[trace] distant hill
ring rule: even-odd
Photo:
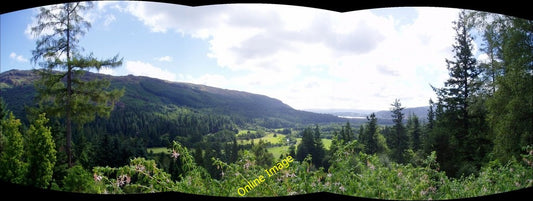
[[[111,88],[125,88],[126,92],[117,105],[119,107],[127,106],[136,110],[141,110],[158,106],[168,105],[187,108],[200,113],[208,113],[228,116],[251,122],[255,121],[263,124],[267,127],[273,127],[277,124],[287,125],[335,122],[341,122],[346,120],[329,114],[322,114],[304,111],[296,110],[285,104],[279,100],[262,95],[195,84],[178,82],[173,82],[142,76],[114,76],[87,72],[84,78],[93,79],[91,78],[109,79],[111,83]],[[9,109],[13,111],[18,118],[25,118],[24,105],[31,105],[35,92],[33,88],[33,81],[39,78],[30,70],[10,70],[0,74],[0,83],[1,95],[8,105]]]
[[[424,121],[427,117],[429,106],[422,106],[424,107],[420,107],[406,108],[401,111],[404,113],[405,119],[411,114],[413,114],[419,117],[420,120]],[[392,116],[392,112],[387,110],[388,111],[379,111],[375,113],[377,118],[386,119],[392,119],[391,114]]]
[[[348,118],[352,122],[358,123],[363,123],[367,122],[366,117],[370,115],[371,113],[375,113],[377,119],[379,124],[385,124],[387,125],[392,124],[392,116],[391,118],[392,113],[388,110],[376,111],[369,110],[351,109],[310,109],[309,112],[315,112],[325,114],[329,114],[344,118]],[[421,121],[426,121],[429,106],[425,106],[421,107],[406,108],[402,110],[404,114],[404,120],[407,121],[407,117],[411,114],[418,116]]]

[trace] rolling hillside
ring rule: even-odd
[[[87,72],[83,77],[90,79],[96,78],[103,79],[109,79],[111,83],[111,88],[124,88],[126,92],[116,107],[126,107],[138,111],[142,111],[148,108],[161,108],[161,106],[183,107],[199,113],[205,113],[228,116],[250,123],[257,123],[267,127],[287,126],[297,124],[307,124],[333,122],[341,122],[346,120],[332,115],[315,113],[296,110],[285,104],[279,100],[262,95],[201,85],[178,82],[173,82],[142,76],[112,76]],[[24,105],[32,105],[35,92],[33,88],[33,81],[39,77],[28,70],[10,70],[0,74],[0,83],[1,95],[15,115],[21,118],[25,117]]]

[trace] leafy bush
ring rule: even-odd
[[[352,196],[385,199],[405,199],[409,200],[444,199],[450,199],[474,197],[510,191],[533,186],[533,150],[530,146],[523,157],[523,162],[512,160],[504,164],[494,160],[480,170],[479,174],[458,178],[448,178],[444,172],[439,170],[436,152],[432,152],[424,159],[418,159],[417,165],[409,164],[400,164],[393,162],[383,163],[377,155],[370,155],[360,152],[360,144],[356,141],[351,141],[339,147],[330,160],[332,164],[328,171],[321,168],[316,168],[312,163],[312,157],[308,156],[302,161],[294,161],[269,178],[265,172],[265,168],[256,164],[255,155],[247,150],[239,152],[239,159],[234,163],[226,163],[213,157],[211,161],[221,175],[220,179],[212,179],[204,168],[197,166],[186,148],[174,142],[171,157],[183,164],[184,173],[180,181],[173,181],[168,173],[161,171],[156,165],[155,161],[138,158],[131,160],[130,165],[118,168],[102,167],[94,168],[96,186],[101,185],[106,187],[103,193],[136,193],[174,191],[196,194],[218,196],[239,197],[238,188],[243,187],[263,174],[265,181],[256,185],[243,196],[249,197],[282,196],[320,192],[328,192]]]

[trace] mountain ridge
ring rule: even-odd
[[[82,79],[90,79],[94,78],[110,80],[111,84],[110,89],[119,88],[124,88],[126,91],[124,96],[120,100],[117,106],[129,105],[141,110],[148,105],[154,106],[169,105],[191,108],[200,112],[212,113],[222,115],[234,116],[243,119],[261,121],[275,121],[279,124],[308,124],[346,121],[333,115],[316,113],[298,110],[294,109],[280,100],[263,95],[240,91],[220,88],[204,85],[181,82],[173,82],[145,76],[135,76],[131,75],[121,76],[115,76],[89,72],[86,72]],[[33,82],[38,79],[38,75],[31,70],[11,70],[0,73],[0,90],[2,90],[2,96],[12,111],[15,110],[18,115],[24,115],[24,111],[20,111],[23,106],[32,104],[32,94],[36,94],[33,88]]]

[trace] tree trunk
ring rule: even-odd
[[[71,109],[72,87],[72,67],[70,63],[70,4],[67,4],[67,30],[66,28],[67,34],[67,46],[66,50],[67,56],[67,66],[68,64],[67,70],[68,68],[67,75],[67,87],[66,108],[65,106],[66,112],[66,150],[68,158],[68,166],[69,168],[73,166],[72,159],[71,140],[72,136],[71,121]]]

